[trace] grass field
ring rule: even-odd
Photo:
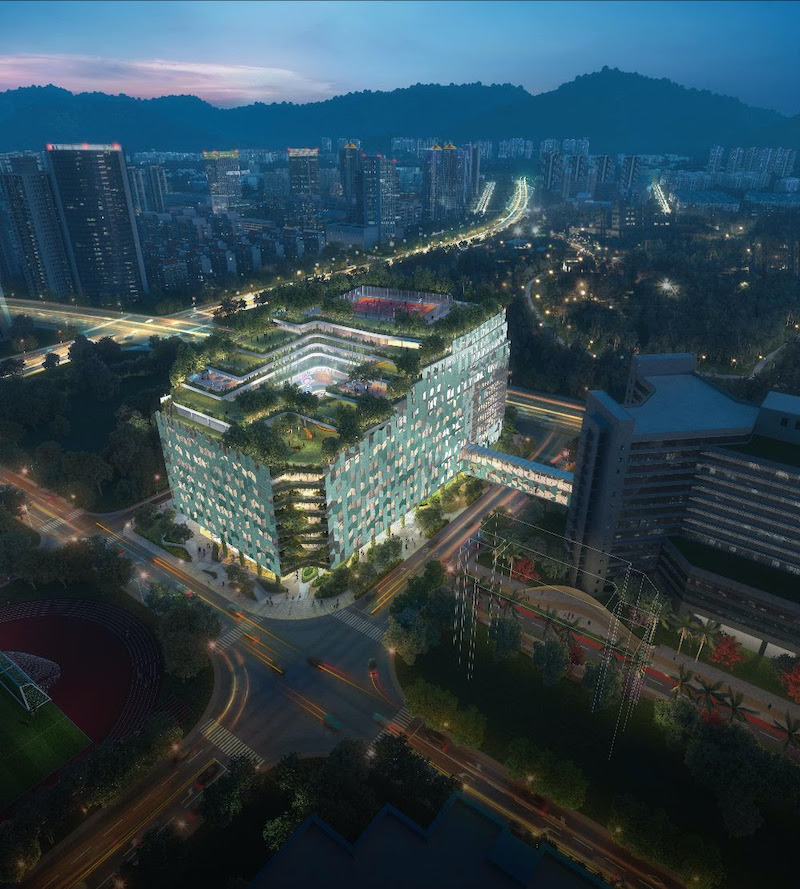
[[[0,688],[0,810],[32,786],[49,775],[90,744],[90,739],[51,702],[42,707],[34,718],[29,717],[8,691]]]

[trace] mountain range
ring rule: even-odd
[[[714,143],[726,146],[785,146],[800,149],[800,115],[789,117],[776,111],[749,106],[737,99],[607,67],[598,72],[582,75],[554,90],[534,95],[513,84],[416,85],[387,92],[360,91],[309,104],[259,103],[228,109],[217,108],[194,96],[169,96],[147,100],[98,92],[74,94],[57,86],[27,87],[0,92],[0,151],[41,148],[48,142],[119,142],[128,150],[188,150],[319,145],[320,136],[360,138],[370,150],[387,149],[390,136],[431,136],[458,141],[523,137],[537,141],[546,138],[589,137],[592,153],[669,153],[702,157]]]

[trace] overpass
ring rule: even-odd
[[[573,484],[573,473],[473,444],[466,444],[461,451],[462,471],[477,478],[566,506],[569,502]]]

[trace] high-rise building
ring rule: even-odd
[[[595,172],[595,183],[606,183],[612,181],[614,177],[615,167],[614,157],[610,155],[602,155],[594,158],[593,168]]]
[[[397,221],[397,204],[398,180],[395,161],[378,155],[362,158],[361,188],[362,194],[360,203],[363,216],[360,221],[361,225],[378,227],[380,241],[388,240],[395,236]]]
[[[575,154],[564,158],[562,186],[562,194],[565,199],[570,198],[581,192],[585,192],[588,187],[589,165],[588,156]]]
[[[726,167],[726,172],[730,174],[736,173],[742,170],[744,165],[744,156],[745,152],[743,148],[739,147],[735,147],[730,150]]]
[[[163,167],[156,165],[128,167],[132,201],[136,213],[148,212],[164,213],[166,208],[166,195],[168,191],[166,177]]]
[[[319,194],[320,190],[319,161],[319,148],[288,148],[288,157],[290,189],[292,196],[310,199]]]
[[[242,191],[240,162],[238,149],[227,151],[203,151],[203,158],[205,163],[213,214],[219,214],[240,208],[242,201]]]
[[[800,586],[800,538],[797,533],[796,505],[800,500],[800,398],[772,391],[759,406],[739,401],[697,374],[694,355],[635,356],[624,401],[620,404],[605,392],[595,390],[587,395],[566,535],[572,542],[574,581],[587,592],[600,593],[607,581],[621,575],[628,563],[651,574],[663,588],[679,597],[693,609],[745,631],[756,629],[766,638],[800,644],[800,609],[795,595]]]
[[[324,153],[328,154],[332,153],[332,139],[329,137],[320,137],[320,150]]]
[[[362,215],[359,206],[362,188],[361,182],[362,168],[362,152],[355,143],[349,142],[342,147],[339,154],[339,162],[342,191],[347,209],[348,219],[355,220]]]
[[[722,146],[716,145],[711,147],[709,153],[709,157],[706,170],[710,173],[721,172],[723,168],[724,149]]]
[[[466,187],[466,204],[468,205],[478,197],[480,190],[480,149],[478,143],[468,143],[459,149],[464,167],[464,172]]]
[[[624,195],[629,195],[634,188],[638,180],[640,169],[640,158],[637,156],[625,156],[623,162],[620,183],[620,188]]]
[[[56,202],[63,229],[73,279],[80,294],[97,303],[126,305],[137,302],[149,291],[131,197],[124,153],[119,145],[83,145],[48,145],[46,153],[48,167],[52,177]]]
[[[43,297],[63,301],[73,296],[76,290],[55,199],[51,177],[39,167],[37,159],[31,156],[21,156],[9,159],[10,172],[0,173],[0,193],[4,202],[11,244],[19,267],[18,271],[25,285],[29,299]]]
[[[563,160],[562,155],[558,152],[552,152],[545,155],[541,165],[544,191],[552,192],[560,190],[562,185],[563,173]]]
[[[576,154],[577,150],[577,140],[574,138],[570,138],[562,140],[561,150],[562,154],[567,156]]]
[[[774,165],[774,171],[778,178],[787,178],[792,176],[796,160],[796,149],[777,148],[775,152]]]
[[[589,156],[589,139],[585,137],[576,140],[576,144],[575,153],[582,156],[587,157]]]
[[[542,163],[548,155],[561,153],[561,142],[556,139],[545,139],[540,144],[540,150],[539,155]]]
[[[472,158],[472,150],[458,149],[453,143],[447,143],[443,146],[437,145],[427,151],[423,163],[424,214],[427,219],[437,222],[452,221],[464,215],[470,195],[469,165]]]

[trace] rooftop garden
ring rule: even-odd
[[[694,566],[794,602],[800,602],[800,577],[728,552],[682,537],[671,537],[670,540],[684,557]]]
[[[795,467],[800,469],[800,446],[787,442],[781,441],[764,436],[754,435],[747,443],[740,445],[729,445],[727,449],[738,453],[772,461]]]

